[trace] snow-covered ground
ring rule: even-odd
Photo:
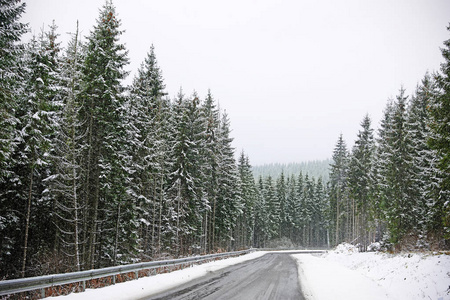
[[[358,253],[356,249],[350,245],[340,245],[336,250],[320,255],[294,255],[299,265],[299,275],[302,288],[308,299],[324,300],[331,299],[343,299],[347,300],[354,299],[417,299],[450,300],[450,255],[431,253],[414,253],[392,254],[371,252],[367,253]]]
[[[427,253],[409,253],[393,255],[384,253],[358,253],[356,249],[350,245],[340,245],[336,249],[325,254],[291,254],[297,261],[299,268],[299,279],[304,293],[308,300],[342,299],[346,300],[361,299],[417,299],[450,300],[450,255]],[[140,299],[167,290],[191,280],[228,266],[259,257],[267,252],[259,251],[238,257],[216,261],[169,273],[144,278],[103,288],[65,296],[61,296],[63,300],[82,299]]]

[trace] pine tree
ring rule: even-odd
[[[49,164],[49,159],[52,149],[52,140],[55,134],[55,113],[57,108],[55,99],[58,88],[56,77],[59,71],[58,53],[60,49],[57,41],[56,27],[53,23],[48,32],[42,32],[37,39],[33,38],[27,46],[24,56],[24,75],[23,86],[20,93],[16,113],[18,121],[16,127],[20,134],[15,137],[16,148],[12,158],[14,162],[13,169],[15,176],[10,183],[12,187],[11,192],[12,200],[21,206],[15,209],[22,212],[23,220],[22,226],[23,234],[22,276],[26,276],[27,266],[30,261],[30,252],[33,256],[40,247],[41,254],[48,249],[47,240],[41,235],[45,232],[46,236],[55,236],[51,233],[54,228],[47,229],[47,225],[51,223],[53,203],[46,192],[48,187],[44,180],[51,174],[51,168]],[[31,230],[41,234],[30,234]]]
[[[324,185],[323,181],[321,177],[319,177],[315,185],[314,196],[315,202],[315,210],[313,216],[314,228],[313,245],[317,247],[321,247],[327,245],[327,226],[326,217],[327,203],[328,199],[326,193],[326,189]]]
[[[128,103],[128,136],[132,137],[131,147],[133,170],[133,181],[132,193],[137,202],[136,204],[139,211],[141,244],[145,255],[152,255],[159,251],[161,245],[159,235],[161,231],[163,197],[164,191],[163,185],[167,170],[165,163],[167,143],[165,136],[165,124],[169,121],[165,117],[165,107],[163,98],[166,94],[161,71],[158,66],[153,44],[148,54],[138,71],[130,90],[130,95]]]
[[[298,203],[299,201],[297,191],[297,182],[293,173],[288,179],[286,184],[287,188],[287,196],[286,200],[285,213],[286,235],[293,243],[297,243],[297,232],[296,221],[299,217],[298,212]]]
[[[254,224],[255,222],[254,231],[254,238],[253,247],[260,248],[265,248],[268,237],[268,214],[266,202],[264,183],[261,175],[258,180],[257,187],[257,191],[255,207],[255,215]]]
[[[347,187],[348,167],[348,153],[346,144],[341,133],[337,142],[332,156],[333,162],[331,165],[330,176],[330,208],[332,212],[332,218],[334,233],[334,244],[336,245],[345,240],[348,240],[348,191]]]
[[[175,133],[172,152],[172,160],[173,162],[171,175],[169,179],[169,191],[172,202],[173,209],[169,218],[175,223],[170,227],[173,228],[174,240],[179,255],[186,253],[192,244],[197,243],[195,247],[199,247],[201,236],[201,224],[205,212],[201,210],[208,204],[204,202],[202,180],[203,179],[202,168],[203,160],[200,154],[204,144],[204,135],[203,120],[200,113],[200,102],[196,93],[189,99],[185,99],[181,90],[174,104],[174,117]]]
[[[294,226],[296,230],[296,237],[295,244],[304,244],[303,227],[304,229],[305,223],[303,218],[304,200],[304,192],[305,188],[304,181],[304,177],[302,172],[300,172],[297,178],[295,189],[296,189],[296,198],[295,205],[294,209],[296,213],[294,221]]]
[[[218,184],[217,207],[215,212],[216,224],[215,228],[217,232],[217,240],[223,248],[224,246],[231,247],[232,231],[238,217],[242,212],[242,202],[239,193],[239,178],[236,163],[234,157],[234,149],[231,144],[233,139],[230,135],[230,122],[225,111],[222,116],[218,133]]]
[[[384,220],[388,231],[388,242],[396,245],[412,231],[414,221],[411,211],[414,205],[412,198],[412,179],[409,171],[411,160],[410,156],[411,150],[411,141],[407,141],[406,113],[407,97],[403,88],[402,88],[394,103],[388,105],[379,135],[380,140],[378,146],[376,173],[378,177],[379,198],[380,208],[383,213],[382,219]]]
[[[242,213],[239,217],[237,224],[236,236],[240,240],[239,245],[241,247],[251,247],[253,243],[255,210],[256,196],[256,188],[254,179],[248,157],[242,151],[238,161],[238,169],[241,185],[241,189],[240,193],[243,207],[242,209]]]
[[[4,181],[4,177],[9,176],[8,171],[7,163],[10,159],[13,147],[13,140],[16,135],[14,131],[17,120],[15,117],[15,102],[16,102],[14,90],[18,87],[18,82],[20,77],[18,69],[19,63],[19,58],[23,50],[22,46],[18,44],[22,36],[27,30],[26,25],[19,22],[20,17],[25,11],[26,4],[19,1],[11,0],[2,0],[0,3],[0,99],[0,128],[2,128],[0,135],[0,183]]]
[[[288,226],[286,215],[286,201],[287,195],[286,182],[284,174],[284,171],[282,171],[280,176],[279,177],[276,181],[276,187],[277,201],[279,204],[279,214],[278,219],[279,217],[278,231],[279,231],[277,235],[281,238],[282,237],[288,232],[286,230]]]
[[[1,0],[0,5],[0,117],[0,230],[0,276],[15,276],[19,274],[11,274],[13,269],[19,269],[19,260],[22,238],[22,216],[19,209],[16,196],[16,185],[20,178],[14,171],[14,154],[16,150],[16,137],[20,134],[18,123],[17,113],[20,91],[22,87],[21,82],[23,78],[20,74],[21,60],[23,53],[23,46],[19,43],[22,35],[27,31],[27,26],[18,20],[25,11],[26,4],[13,0]]]
[[[352,202],[352,215],[353,231],[354,235],[352,239],[356,239],[366,250],[368,243],[368,238],[370,205],[369,200],[370,198],[369,187],[373,185],[373,178],[371,177],[371,173],[374,155],[375,147],[373,132],[371,125],[371,120],[367,114],[362,121],[361,124],[362,129],[358,132],[357,139],[353,147],[351,157],[350,155],[348,178],[349,191]]]
[[[219,111],[216,107],[213,97],[209,90],[202,107],[202,115],[204,119],[205,137],[205,142],[204,146],[201,150],[204,161],[202,165],[203,169],[202,172],[204,176],[204,192],[205,202],[208,203],[204,210],[203,232],[204,240],[202,244],[204,244],[204,251],[207,252],[214,248],[215,232],[215,215],[217,204],[217,199],[219,191],[218,187],[219,157],[219,142],[218,144],[220,123],[219,116]]]
[[[128,195],[127,184],[129,177],[127,163],[129,159],[126,147],[127,132],[123,121],[126,117],[125,98],[122,93],[124,89],[121,82],[128,75],[124,68],[128,63],[127,52],[124,45],[119,42],[119,38],[123,31],[119,30],[121,23],[117,18],[115,8],[111,2],[107,1],[102,8],[96,25],[88,38],[86,53],[82,71],[83,90],[82,94],[83,102],[81,117],[86,120],[84,129],[86,133],[84,150],[86,174],[83,187],[85,200],[88,207],[88,229],[89,235],[85,250],[85,267],[91,267],[115,264],[118,257],[131,252],[135,245],[135,225],[133,203]],[[116,222],[107,222],[114,219]]]
[[[445,61],[441,65],[441,72],[436,74],[435,78],[438,92],[432,99],[429,108],[431,116],[430,129],[432,133],[428,141],[431,148],[435,150],[438,156],[438,162],[437,166],[440,170],[439,179],[439,196],[438,200],[434,205],[434,211],[439,211],[442,213],[437,217],[441,219],[442,229],[446,239],[450,239],[450,148],[450,60],[450,39],[443,42],[445,47],[441,48],[442,55]],[[450,33],[450,25],[446,28]]]
[[[301,216],[303,224],[303,245],[307,247],[312,246],[313,238],[312,239],[313,231],[314,217],[316,210],[316,200],[314,196],[315,190],[315,186],[314,179],[309,177],[309,176],[305,174],[304,183],[303,197],[301,201]]]
[[[280,221],[279,217],[280,213],[280,208],[278,200],[276,196],[276,191],[272,177],[269,176],[265,178],[263,188],[263,194],[265,206],[265,210],[267,222],[266,237],[267,241],[275,239],[279,237],[279,227]]]
[[[51,158],[53,169],[52,175],[46,179],[49,183],[49,188],[55,203],[54,208],[56,217],[54,222],[57,227],[57,239],[54,246],[58,251],[62,251],[67,260],[66,264],[74,270],[80,271],[82,267],[82,255],[81,251],[84,239],[82,233],[83,223],[82,213],[86,208],[81,198],[81,191],[83,171],[82,166],[82,139],[83,135],[81,131],[83,120],[79,120],[79,112],[81,108],[80,95],[82,51],[82,46],[78,34],[78,25],[77,30],[68,46],[66,53],[62,61],[60,83],[61,88],[58,95],[64,105],[58,112],[58,121],[54,143],[54,148]]]
[[[431,99],[435,93],[434,88],[434,83],[431,79],[431,76],[427,73],[420,84],[417,88],[415,94],[411,99],[407,112],[407,135],[406,140],[410,141],[411,145],[410,149],[409,176],[411,176],[411,200],[414,206],[410,212],[414,221],[414,230],[417,234],[418,242],[417,246],[422,247],[426,246],[427,240],[427,231],[432,232],[432,220],[434,217],[434,211],[429,209],[434,206],[435,201],[438,197],[434,183],[436,180],[435,175],[437,172],[435,158],[437,157],[435,152],[430,149],[426,141],[430,135],[430,131],[427,125],[430,118],[427,108]]]

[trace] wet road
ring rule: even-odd
[[[289,254],[283,253],[267,253],[261,257],[212,272],[206,276],[196,279],[169,291],[146,298],[146,300],[201,299],[224,299],[228,300],[235,299],[256,299],[260,300],[269,299],[305,299],[302,295],[298,278],[297,265],[295,261]]]

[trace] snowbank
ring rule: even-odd
[[[294,255],[299,265],[299,275],[301,284],[308,299],[324,300],[329,299],[419,299],[450,300],[450,256],[445,254],[407,253],[394,255],[383,253],[359,253],[355,247],[347,244],[338,246],[336,250],[320,256],[306,255]]]
[[[187,282],[205,275],[209,272],[215,271],[225,267],[259,257],[268,252],[261,251],[248,254],[233,258],[225,259],[203,264],[180,270],[155,276],[141,278],[137,280],[130,281],[103,288],[95,289],[88,289],[82,293],[75,293],[65,296],[60,296],[60,298],[65,300],[86,299],[94,299],[98,300],[105,299],[112,300],[116,299],[120,300],[127,299],[138,299],[147,297],[167,290]]]

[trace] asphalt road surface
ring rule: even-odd
[[[262,300],[267,299],[304,299],[298,279],[297,265],[295,261],[289,254],[283,253],[267,253],[261,257],[212,272],[206,276],[191,281],[174,289],[146,298],[146,300],[201,299],[224,299],[228,300],[237,299],[243,299],[247,300],[254,299]]]

